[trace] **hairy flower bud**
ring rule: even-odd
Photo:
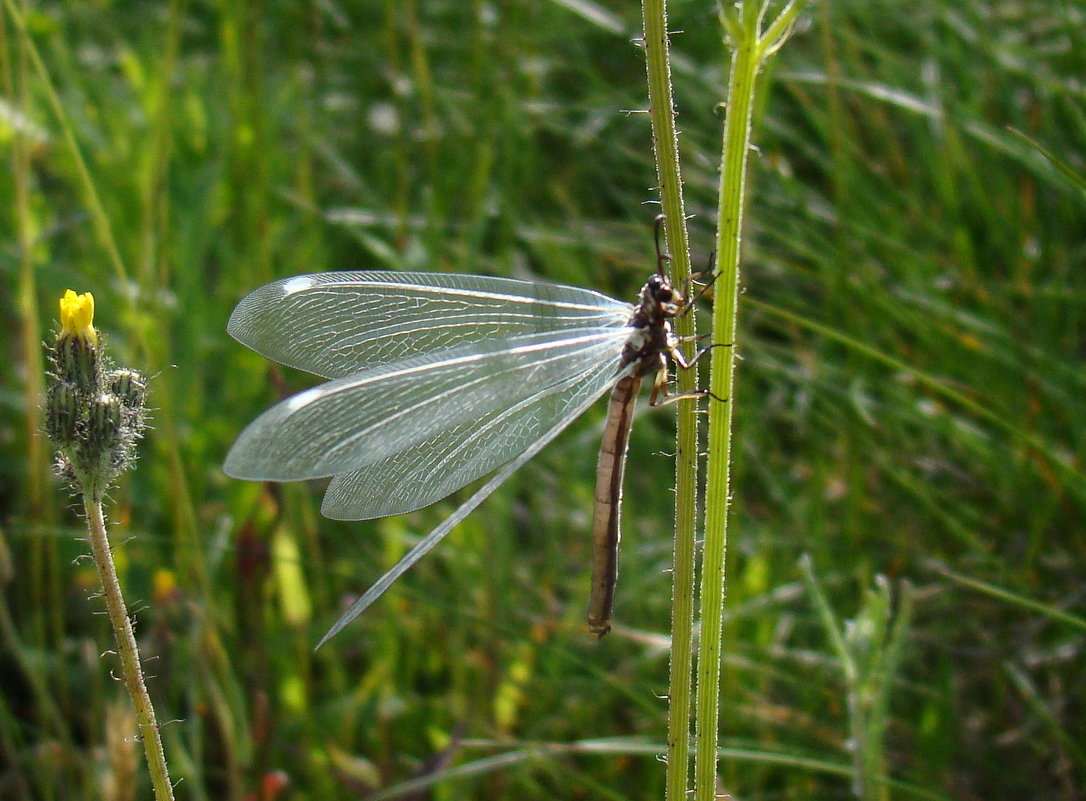
[[[125,368],[114,368],[104,355],[100,339],[93,326],[94,301],[91,293],[79,294],[68,290],[60,302],[61,329],[49,351],[52,380],[46,390],[46,429],[58,451],[57,472],[77,489],[98,499],[108,486],[135,458],[135,446],[145,426],[146,383],[139,372]]]
[[[129,408],[143,405],[146,393],[146,385],[141,374],[133,370],[127,369],[117,369],[108,374],[109,391],[120,399],[123,405]]]
[[[51,440],[58,444],[74,442],[78,435],[77,425],[79,418],[79,404],[78,391],[72,382],[58,380],[48,385],[46,395],[46,410],[45,417],[47,432]]]
[[[92,400],[88,405],[88,417],[86,443],[97,453],[113,450],[119,440],[123,416],[120,402],[115,396],[108,394],[103,394]]]
[[[142,429],[144,425],[146,394],[146,384],[141,374],[136,371],[128,369],[118,369],[108,373],[107,380],[110,393],[119,400],[126,422],[133,427]]]

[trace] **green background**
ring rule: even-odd
[[[41,356],[63,290],[92,291],[113,359],[150,374],[152,421],[136,471],[123,477],[107,508],[126,594],[132,607],[179,799],[354,799],[422,777],[435,799],[661,798],[666,718],[673,412],[642,410],[631,443],[616,631],[596,645],[585,632],[591,502],[602,402],[518,474],[359,621],[315,655],[311,646],[350,600],[453,508],[465,492],[411,516],[343,524],[319,518],[320,485],[259,485],[225,479],[218,468],[237,431],[277,398],[315,383],[243,349],[224,333],[234,303],[271,279],[320,270],[391,268],[535,277],[587,286],[631,301],[653,266],[654,177],[636,4],[529,0],[474,2],[120,3],[101,0],[23,6],[42,72],[6,6],[0,33],[3,255],[0,259],[0,310],[10,322],[0,355],[0,799],[125,799],[150,795],[123,687],[111,677],[110,637],[74,502],[49,474],[49,447],[38,436]],[[746,799],[850,798],[849,705],[886,699],[875,739],[895,786],[870,790],[868,798],[1075,799],[1086,784],[1084,346],[1086,11],[1076,2],[826,2],[808,8],[795,34],[761,77],[744,252],[721,730],[721,790]],[[712,3],[675,2],[670,10],[681,151],[695,262],[706,265],[712,247],[727,58]],[[900,653],[889,647],[887,629],[907,582],[913,605]],[[800,562],[805,554],[832,614],[822,612]],[[862,675],[844,670],[832,631],[840,632]]]

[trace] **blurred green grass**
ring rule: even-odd
[[[108,673],[108,631],[97,610],[78,517],[28,434],[36,428],[34,361],[63,289],[92,290],[114,358],[153,374],[154,423],[137,470],[112,494],[117,551],[138,628],[179,797],[245,799],[278,770],[291,782],[281,798],[353,798],[455,766],[475,774],[438,783],[432,798],[656,798],[661,795],[669,603],[671,414],[643,413],[632,436],[617,631],[595,647],[583,632],[588,523],[601,405],[520,473],[349,630],[315,655],[310,647],[343,606],[454,506],[456,497],[404,518],[344,525],[319,518],[319,487],[228,482],[218,468],[236,432],[275,397],[311,384],[232,343],[223,329],[233,303],[263,281],[300,272],[373,266],[535,276],[631,297],[652,267],[652,158],[644,97],[634,6],[507,1],[503,3],[195,4],[64,3],[26,11],[51,84],[34,71],[8,14],[2,35],[5,250],[0,305],[24,331],[0,351],[0,573],[5,583],[0,612],[0,798],[126,798],[136,788],[103,789],[109,760],[136,765],[138,754],[106,736],[125,700]],[[912,621],[891,689],[883,760],[899,797],[1075,799],[1086,781],[1083,421],[1086,200],[1080,187],[1008,126],[1083,174],[1083,10],[1071,3],[839,2],[818,4],[766,74],[747,226],[734,492],[722,722],[722,787],[739,798],[849,797],[849,682],[798,563],[805,553],[831,609],[860,649],[881,647],[860,635],[879,575],[914,587]],[[693,243],[705,261],[712,234],[725,62],[711,6],[683,1],[672,6],[676,84]],[[47,101],[55,89],[103,204],[124,268],[112,266],[62,130]]]

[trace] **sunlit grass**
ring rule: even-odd
[[[339,639],[314,656],[310,648],[347,601],[452,509],[456,499],[386,522],[341,524],[319,518],[319,486],[270,486],[228,481],[218,469],[231,440],[261,407],[312,380],[269,364],[228,339],[223,326],[234,303],[257,284],[293,273],[378,266],[540,276],[631,297],[653,266],[651,151],[645,105],[636,8],[617,5],[593,23],[556,3],[419,4],[370,10],[306,5],[124,8],[72,4],[30,13],[32,30],[131,277],[122,283],[96,233],[72,153],[9,18],[0,44],[6,100],[27,89],[23,143],[0,182],[8,198],[26,181],[26,204],[5,204],[9,245],[0,304],[45,339],[40,310],[15,306],[19,242],[31,242],[32,296],[43,308],[70,284],[92,289],[100,303],[129,311],[104,331],[118,360],[150,373],[153,422],[137,469],[113,495],[118,565],[137,615],[167,753],[181,797],[243,799],[271,771],[284,770],[299,798],[349,798],[463,766],[438,792],[450,798],[661,798],[667,657],[673,427],[667,410],[641,413],[632,439],[616,632],[594,647],[583,632],[591,491],[601,406],[540,455]],[[741,798],[849,796],[849,684],[797,560],[804,554],[838,623],[862,617],[881,576],[914,586],[912,621],[891,684],[884,759],[895,797],[1072,798],[1085,781],[1082,680],[1083,448],[1084,203],[1073,179],[1005,127],[1013,126],[1081,176],[1083,35],[1066,5],[929,4],[906,14],[898,3],[819,3],[764,78],[771,90],[756,115],[758,149],[745,246],[735,459],[721,732],[723,788]],[[99,655],[109,635],[85,599],[93,584],[70,499],[54,487],[52,509],[33,500],[42,465],[27,444],[26,342],[0,350],[0,482],[3,664],[0,706],[0,798],[100,798],[107,713],[120,693]],[[676,93],[695,265],[711,250],[724,59],[711,7],[686,2],[673,6]]]

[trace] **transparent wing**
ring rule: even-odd
[[[232,313],[227,331],[240,342],[272,360],[328,378],[345,377],[368,365],[404,358],[416,353],[445,349],[470,341],[498,341],[521,335],[584,328],[622,328],[628,320],[633,307],[591,290],[550,283],[480,276],[433,273],[364,272],[332,272],[292,277],[268,284],[245,296]]]
[[[267,410],[244,430],[228,454],[223,470],[233,477],[255,480],[289,481],[325,477],[357,471],[408,451],[422,452],[421,445],[454,428],[457,434],[446,441],[447,452],[470,438],[472,421],[488,420],[503,409],[513,409],[534,397],[536,410],[545,409],[544,398],[570,386],[571,380],[592,373],[602,365],[614,371],[628,330],[607,328],[518,335],[507,341],[485,341],[376,366],[304,391]],[[469,461],[460,467],[461,475],[481,475]],[[488,427],[489,437],[504,436],[501,425]],[[432,494],[425,486],[403,487],[424,496]],[[482,448],[481,453],[501,452],[501,448]]]
[[[317,644],[318,649],[362,613],[388,590],[393,583],[432,549],[517,470],[536,455],[562,431],[576,419],[604,392],[615,384],[622,376],[609,367],[600,366],[585,376],[569,393],[567,399],[567,411],[547,430],[518,456],[506,464],[452,514],[418,543],[394,566],[379,579],[342,615]],[[623,372],[630,372],[632,366]]]
[[[328,487],[320,510],[326,517],[342,520],[368,519],[409,512],[435,502],[470,482],[488,473],[526,449],[587,396],[599,396],[609,386],[616,370],[615,359],[609,358],[589,373],[570,374],[565,382],[549,384],[518,402],[497,408],[474,419],[446,429],[415,445],[356,471],[334,476]]]

